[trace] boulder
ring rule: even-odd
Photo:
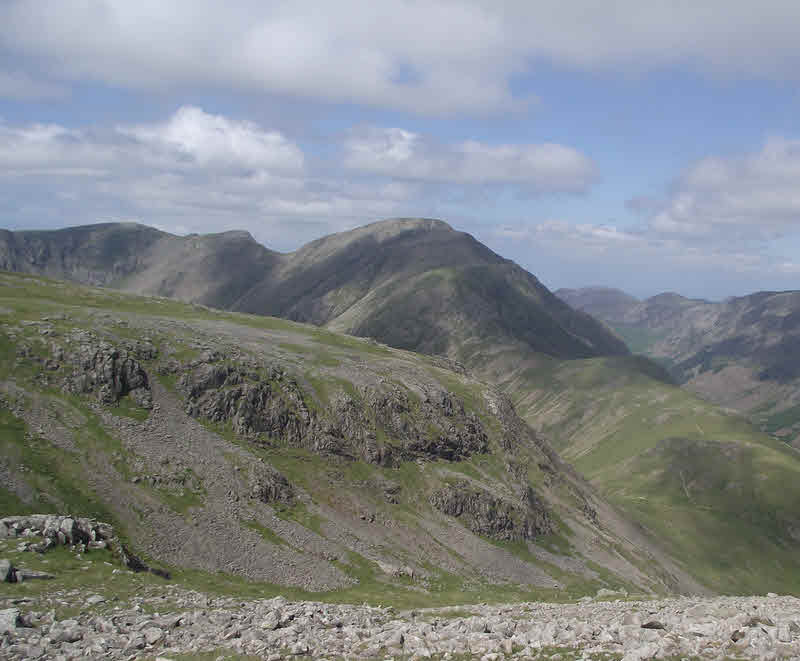
[[[0,609],[0,634],[12,631],[23,624],[20,617],[20,610],[16,608]]]
[[[15,582],[21,583],[27,580],[48,579],[53,579],[55,576],[46,572],[18,568],[14,572]]]
[[[0,582],[12,582],[14,568],[10,561],[6,559],[0,559]]]

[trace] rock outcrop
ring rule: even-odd
[[[336,454],[386,466],[417,458],[459,460],[488,450],[488,438],[480,420],[473,412],[466,411],[462,401],[448,391],[427,392],[420,398],[397,386],[363,388],[357,393],[337,392],[325,408],[320,408],[313,397],[302,389],[295,378],[279,366],[220,362],[218,356],[208,355],[205,359],[188,364],[178,380],[178,386],[186,398],[186,412],[195,418],[230,423],[235,433],[242,436],[283,442],[323,454]]]
[[[41,537],[41,541],[24,541],[18,550],[42,553],[56,546],[68,546],[79,552],[103,549],[107,549],[125,566],[134,571],[152,571],[160,575],[166,575],[164,571],[151,569],[129,551],[115,533],[112,525],[89,518],[43,514],[33,514],[22,516],[13,516],[0,519],[0,539],[17,538],[28,539]]]
[[[78,346],[66,354],[67,361],[73,366],[72,372],[65,378],[64,389],[74,394],[95,393],[100,401],[105,404],[116,404],[123,396],[130,395],[136,403],[144,408],[151,408],[152,400],[148,375],[140,361],[154,358],[156,354],[155,347],[148,342],[135,342],[126,347],[117,347],[106,341],[99,341],[89,332],[79,332],[74,335]]]
[[[445,485],[431,494],[429,500],[432,506],[444,514],[457,518],[471,531],[490,538],[505,541],[531,540],[541,535],[550,533],[553,529],[550,515],[532,489],[528,488],[523,503],[516,504],[497,497],[484,490],[475,487],[465,479]]]
[[[273,468],[263,463],[255,463],[250,468],[250,493],[251,497],[264,503],[270,503],[277,502],[290,503],[294,500],[295,494],[294,488],[282,474]]]

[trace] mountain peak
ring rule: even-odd
[[[427,231],[434,231],[434,230],[455,232],[454,228],[446,222],[440,219],[430,218],[400,217],[373,222],[364,227],[383,227],[393,226],[405,229],[415,229]]]
[[[355,240],[363,238],[370,237],[378,241],[383,241],[391,239],[408,232],[419,233],[427,232],[434,233],[445,233],[460,234],[447,223],[439,219],[423,218],[400,217],[377,221],[352,229],[326,236],[307,245],[312,245],[322,242],[330,243],[337,239],[351,239]]]

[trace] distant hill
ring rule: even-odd
[[[166,296],[230,310],[278,316],[352,334],[373,337],[391,346],[441,355],[476,364],[495,350],[506,348],[525,353],[541,353],[560,358],[577,358],[628,353],[624,343],[594,318],[571,308],[518,265],[497,255],[468,234],[456,231],[442,221],[426,219],[398,219],[383,221],[313,241],[293,253],[281,254],[262,247],[246,231],[180,237],[137,224],[102,224],[51,231],[0,232],[0,269],[57,277],[144,294]]]
[[[569,303],[603,320],[628,342],[630,348],[665,363],[673,375],[689,389],[717,403],[747,413],[766,430],[800,446],[800,291],[760,292],[719,302],[685,298],[676,294],[662,294],[629,305],[613,307],[604,304],[605,296],[594,295],[595,287],[584,290],[560,290],[561,297]]]

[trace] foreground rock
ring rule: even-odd
[[[0,657],[10,659],[53,658],[88,658],[135,659],[207,652],[244,654],[273,660],[296,657],[329,658],[451,658],[456,655],[491,661],[507,658],[538,658],[559,654],[561,659],[588,659],[596,653],[610,653],[628,661],[665,657],[736,658],[797,658],[800,654],[800,600],[792,597],[730,597],[707,599],[683,598],[655,601],[581,602],[577,604],[528,603],[490,606],[482,605],[400,612],[387,608],[303,602],[291,603],[281,597],[252,601],[230,598],[215,598],[167,585],[133,598],[130,602],[114,602],[78,589],[52,594],[11,607],[13,599],[0,600]],[[79,606],[79,615],[59,620],[54,617],[53,604]]]
[[[21,516],[13,516],[0,519],[0,539],[23,538],[18,550],[42,553],[57,546],[68,546],[78,552],[82,552],[107,548],[121,564],[134,571],[152,571],[161,575],[166,575],[163,571],[149,568],[141,560],[131,553],[116,535],[111,525],[91,518],[65,516],[46,514],[33,514]],[[20,582],[26,578],[51,578],[49,574],[33,575],[37,573],[14,571],[9,564],[7,569],[0,560],[0,579],[9,582]]]

